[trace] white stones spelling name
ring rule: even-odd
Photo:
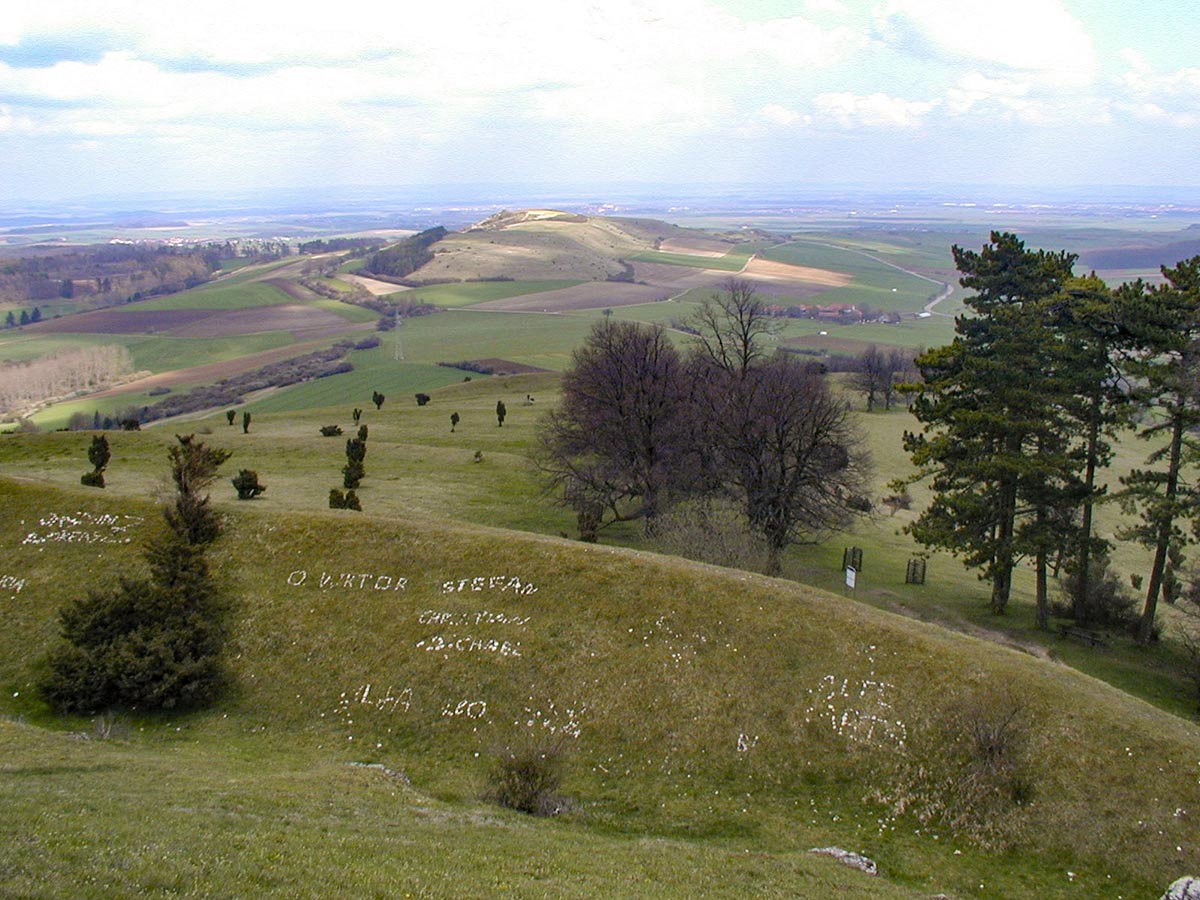
[[[26,583],[25,579],[6,575],[0,577],[0,590],[12,590],[14,594],[20,593]]]
[[[473,612],[457,612],[430,610],[423,611],[418,618],[419,623],[427,625],[442,625],[465,626],[494,624],[499,625],[511,625],[519,627],[523,627],[529,623],[531,617],[491,611],[486,609]]]
[[[530,595],[537,592],[537,587],[531,583],[521,581],[519,577],[503,575],[495,576],[480,576],[442,581],[442,594],[469,592],[497,591],[502,593],[507,592],[523,596]]]
[[[464,717],[472,719],[479,719],[486,715],[487,709],[487,702],[483,700],[463,700],[455,704],[451,702],[444,705],[441,713],[442,717]]]
[[[319,576],[314,574],[311,579],[307,570],[293,570],[288,576],[287,581],[288,586],[298,587],[308,583],[322,590],[356,590],[405,591],[409,580],[405,577],[382,574],[346,572],[342,573],[330,573],[322,571]]]
[[[144,517],[119,514],[99,514],[87,512],[78,512],[71,514],[52,513],[37,520],[40,528],[50,530],[29,532],[21,542],[24,546],[51,543],[117,544],[130,543],[132,539],[130,532],[144,521]]]
[[[383,712],[407,712],[412,704],[412,688],[398,690],[389,685],[384,690],[373,689],[372,683],[367,683],[351,693],[343,692],[335,709],[336,714],[344,715],[349,714],[358,706],[368,706]]]
[[[435,635],[417,642],[416,647],[428,652],[488,653],[493,653],[505,657],[522,657],[520,643],[490,638],[450,634],[452,635]]]

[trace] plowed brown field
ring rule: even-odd
[[[100,310],[46,321],[30,328],[45,333],[135,334],[157,334],[176,337],[224,337],[271,331],[287,331],[298,337],[312,338],[353,329],[345,320],[328,311],[299,304],[278,305],[232,310],[184,309],[180,310],[140,311],[128,308]]]

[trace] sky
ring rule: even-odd
[[[1150,185],[1200,186],[1200,26],[1193,0],[587,0],[456,0],[452,3],[354,0],[323,4],[250,0],[178,3],[159,0],[7,0],[0,22],[0,201],[47,200],[80,196],[345,185],[382,186],[528,183],[601,188],[606,184],[913,187],[964,184],[1033,186]]]

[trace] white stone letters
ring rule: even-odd
[[[42,531],[30,531],[21,542],[24,546],[52,543],[115,544],[130,543],[132,539],[130,532],[144,521],[144,517],[119,514],[101,514],[86,512],[78,512],[71,514],[51,513],[39,519],[37,523]]]
[[[320,572],[319,576],[314,574],[311,579],[308,570],[298,569],[289,573],[286,581],[289,586],[298,587],[309,583],[323,591],[334,590],[373,591],[406,591],[409,582],[406,577],[383,574],[347,572],[339,573]]]
[[[448,580],[442,583],[442,594],[485,591],[508,592],[523,596],[532,594],[537,592],[537,587],[527,582],[523,583],[517,576],[479,576],[467,578]]]
[[[18,578],[14,576],[5,575],[0,577],[0,590],[12,590],[13,595],[20,593],[26,583],[25,578]]]

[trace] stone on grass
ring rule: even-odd
[[[836,847],[828,847],[824,848],[813,848],[809,852],[815,854],[833,857],[843,864],[873,876],[877,874],[877,867],[874,861],[862,855]]]
[[[1200,900],[1200,878],[1190,876],[1181,878],[1172,884],[1160,900]]]

